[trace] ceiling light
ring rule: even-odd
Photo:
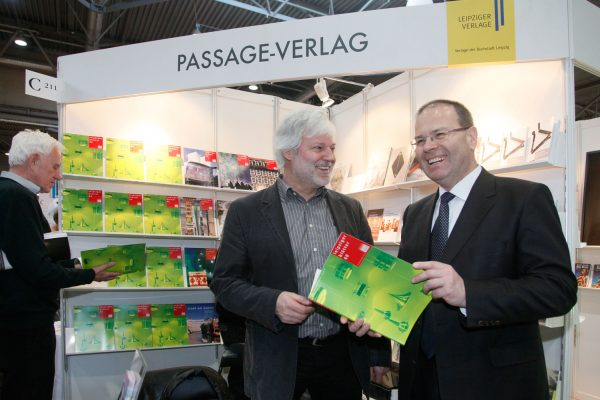
[[[259,85],[253,84],[249,85],[248,88],[249,90],[254,91],[258,90],[259,87],[257,86]]]
[[[15,44],[19,46],[24,47],[28,45],[28,43],[25,38],[22,32],[20,30],[15,37],[14,42]]]
[[[327,85],[325,79],[321,78],[319,78],[314,86],[314,89],[318,97],[321,101],[322,103],[322,107],[328,107],[334,104],[334,100],[330,98],[327,88]]]

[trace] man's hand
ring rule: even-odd
[[[425,271],[412,278],[412,283],[416,283],[426,281],[423,288],[425,293],[431,292],[433,299],[442,299],[450,305],[458,307],[466,307],[466,298],[464,282],[462,278],[458,274],[451,265],[446,264],[434,261],[428,261],[426,262],[415,262],[412,267]]]
[[[345,317],[341,316],[340,319],[340,324],[348,324],[349,331],[356,334],[356,336],[361,337],[367,334],[372,337],[381,337],[381,334],[370,330],[370,325],[361,318],[356,321],[350,321]]]
[[[117,272],[111,272],[105,271],[106,269],[111,267],[115,265],[117,263],[113,262],[109,262],[109,263],[104,264],[94,268],[93,269],[95,272],[95,276],[94,281],[98,281],[98,282],[111,280],[115,278],[121,274]]]
[[[277,316],[283,323],[290,324],[298,324],[303,322],[314,310],[311,301],[293,292],[289,292],[283,291],[278,297],[276,303],[276,308],[275,312]]]
[[[390,368],[386,367],[375,366],[370,368],[370,372],[371,382],[378,383],[380,384],[383,383],[383,379],[384,375],[390,371]]]

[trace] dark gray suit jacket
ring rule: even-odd
[[[465,282],[467,318],[457,308],[440,301],[433,302],[426,312],[432,312],[436,323],[435,350],[440,388],[442,399],[512,399],[534,400],[547,398],[547,382],[544,355],[538,325],[538,319],[565,314],[576,303],[577,287],[571,268],[570,257],[550,191],[545,185],[516,179],[496,177],[483,170],[474,185],[448,240],[442,262],[452,265]],[[437,197],[437,192],[408,207],[405,213],[399,257],[411,262],[428,260],[432,217]],[[400,399],[408,398],[414,378],[414,365],[417,361],[420,346],[421,326],[419,322],[401,351],[400,366]]]
[[[283,400],[292,398],[296,373],[298,326],[284,324],[274,315],[277,296],[283,291],[298,292],[296,267],[277,186],[274,185],[264,190],[234,201],[228,212],[211,287],[219,303],[231,311],[246,318],[246,344],[244,358],[245,391],[254,400],[270,399]],[[353,364],[362,386],[366,390],[369,384],[369,366],[387,366],[390,362],[390,350],[389,341],[385,339],[361,338],[348,334],[348,343]],[[347,196],[328,190],[326,196],[338,232],[345,232],[372,244],[370,229],[359,202]]]

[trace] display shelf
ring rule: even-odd
[[[190,349],[194,347],[216,346],[223,345],[219,342],[213,343],[193,344],[185,345],[162,347],[150,347],[138,348],[137,350],[143,351],[156,350],[164,350],[181,348],[184,349]],[[97,351],[81,352],[65,352],[65,356],[73,357],[74,356],[82,356],[98,354],[116,353],[131,352],[135,352],[136,349],[116,349],[114,350]]]
[[[555,317],[547,318],[539,321],[539,325],[548,328],[554,328],[563,327],[564,325],[564,316],[559,316]]]
[[[90,237],[110,237],[133,238],[156,239],[173,239],[196,240],[220,240],[220,237],[216,236],[198,236],[190,235],[162,234],[131,233],[127,232],[104,232],[82,231],[73,231],[67,230],[66,232],[68,236],[79,237],[85,236]]]
[[[600,288],[584,287],[578,287],[578,289],[581,289],[587,291],[598,291],[596,292],[600,293]]]
[[[380,241],[375,241],[374,244],[376,246],[398,246],[401,244],[398,242],[386,241],[378,242]]]

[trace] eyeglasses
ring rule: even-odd
[[[463,127],[452,129],[447,131],[443,131],[435,132],[429,135],[423,136],[416,136],[412,142],[411,141],[412,146],[419,147],[423,147],[426,143],[427,139],[430,138],[432,142],[440,143],[445,141],[451,133],[453,133],[470,129],[472,126]]]

